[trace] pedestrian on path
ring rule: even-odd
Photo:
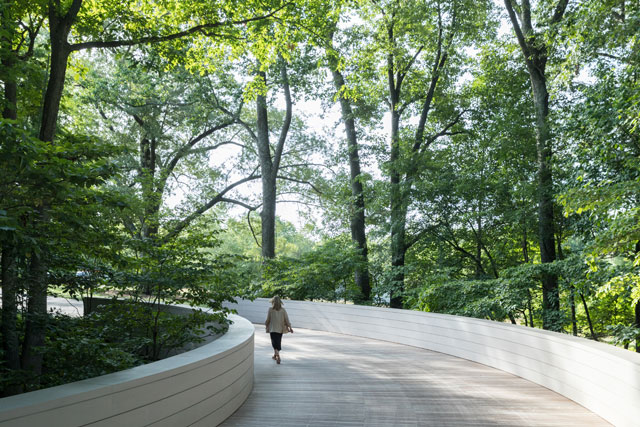
[[[283,334],[289,332],[294,333],[286,311],[283,307],[283,304],[279,296],[274,296],[271,300],[272,307],[269,308],[267,318],[265,324],[266,328],[266,332],[270,334],[272,346],[274,350],[274,354],[272,357],[276,362],[278,364],[282,363],[279,352],[281,351],[281,343]]]

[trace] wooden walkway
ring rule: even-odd
[[[396,427],[415,426],[594,426],[609,425],[604,420],[577,404],[545,388],[513,375],[479,364],[443,354],[401,345],[337,334],[300,329],[283,337],[282,365],[276,365],[271,358],[272,352],[268,334],[257,324],[255,340],[255,383],[253,392],[246,402],[223,426],[261,427],[348,426]]]

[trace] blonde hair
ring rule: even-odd
[[[274,309],[277,311],[278,311],[282,308],[283,304],[279,296],[274,296],[270,301],[272,305],[273,309]]]

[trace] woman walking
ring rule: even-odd
[[[272,307],[269,308],[267,318],[265,324],[266,328],[266,332],[270,334],[272,345],[274,349],[274,354],[271,358],[275,360],[277,364],[281,363],[280,355],[282,335],[288,332],[294,333],[286,311],[283,307],[283,304],[279,296],[274,296],[271,300]]]

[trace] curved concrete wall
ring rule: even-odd
[[[352,335],[404,344],[448,354],[481,363],[519,376],[553,390],[582,405],[615,425],[622,426],[640,426],[640,354],[629,352],[609,345],[567,335],[509,324],[478,319],[414,311],[339,304],[285,301],[285,305],[294,328],[298,327]],[[269,305],[268,299],[258,299],[253,302],[243,300],[229,307],[237,310],[240,315],[255,323],[264,323]]]
[[[251,392],[253,385],[254,341],[254,327],[248,320],[232,315],[233,323],[222,337],[201,347],[169,358],[123,371],[77,382],[24,394],[0,399],[0,427],[26,427],[125,426],[215,426],[226,419],[242,405]]]

